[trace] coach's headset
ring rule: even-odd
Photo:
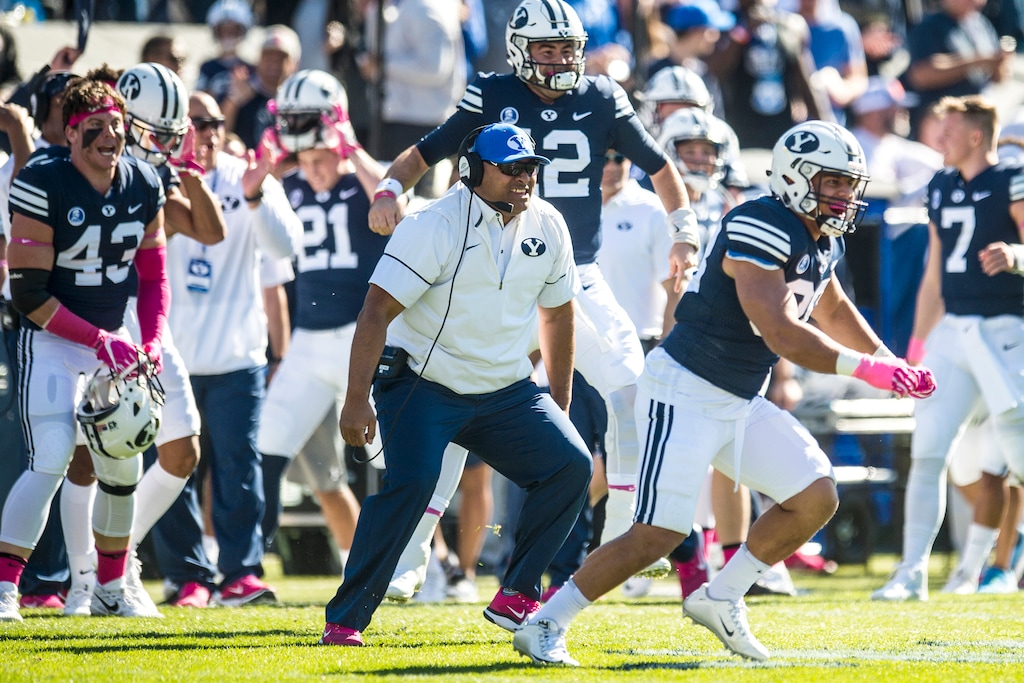
[[[34,120],[37,128],[41,129],[49,115],[52,99],[64,91],[72,79],[77,78],[77,75],[71,72],[63,71],[59,72],[48,72],[35,84],[30,95],[29,104],[29,112]]]

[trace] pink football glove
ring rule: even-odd
[[[874,357],[865,355],[852,375],[872,386],[884,390],[891,391],[900,397],[925,398],[935,391],[934,378],[928,369],[908,366],[903,360],[894,358]]]
[[[153,365],[155,374],[160,374],[162,371],[162,344],[158,341],[153,341],[143,345],[143,351]]]
[[[94,347],[96,351],[96,357],[114,372],[119,373],[138,363],[140,352],[139,348],[130,341],[104,330],[100,330],[98,339]]]
[[[195,129],[190,120],[186,133],[178,147],[172,151],[168,158],[168,162],[177,168],[181,168],[195,172],[201,175],[205,175],[205,168],[201,165],[195,162]]]

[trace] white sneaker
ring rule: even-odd
[[[4,621],[21,622],[23,619],[19,611],[18,594],[18,590],[14,583],[5,581],[0,583],[0,621]]]
[[[648,577],[635,577],[628,579],[623,583],[621,589],[624,596],[628,598],[638,598],[646,596],[649,593],[654,580]]]
[[[63,612],[64,616],[88,616],[92,613],[91,608],[95,578],[95,572],[91,571],[79,574],[72,582],[66,598]]]
[[[980,577],[976,575],[972,577],[965,574],[959,568],[952,573],[941,592],[945,594],[966,595],[972,595],[978,592],[978,585]]]
[[[634,576],[640,578],[645,578],[656,579],[666,577],[672,570],[672,564],[665,558],[660,558],[644,569],[636,573]]]
[[[479,601],[479,593],[475,581],[464,575],[453,583],[449,583],[446,589],[446,594],[447,598],[459,603],[474,603]]]
[[[747,608],[742,598],[737,602],[711,599],[707,594],[706,582],[683,601],[683,613],[696,623],[705,627],[712,631],[726,647],[734,653],[758,661],[767,660],[770,656],[768,651],[751,632],[746,614]]]
[[[424,578],[420,576],[420,569],[413,569],[395,575],[389,584],[385,594],[385,599],[397,602],[406,602],[412,599],[422,586]]]
[[[907,569],[899,566],[888,582],[881,588],[873,592],[871,596],[871,600],[892,601],[904,601],[909,600],[928,601],[927,574],[921,569]]]
[[[133,601],[148,614],[138,616],[161,616],[155,603],[143,585],[141,577],[141,562],[138,558],[137,552],[133,550],[129,557],[125,575],[125,592],[131,595]]]
[[[566,629],[561,629],[555,621],[548,619],[539,619],[525,625],[515,632],[513,642],[515,650],[539,664],[561,664],[571,666],[579,666],[579,662],[570,656],[567,650],[565,639]]]
[[[97,584],[94,589],[91,607],[91,613],[96,616],[146,617],[151,618],[164,618],[157,610],[150,610],[138,603],[133,595],[125,587],[122,582],[115,580],[103,585]]]

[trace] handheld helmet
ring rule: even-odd
[[[523,0],[513,12],[506,28],[507,60],[517,77],[527,83],[558,91],[573,90],[578,84],[585,67],[584,49],[587,39],[587,34],[580,19],[573,8],[561,0]],[[571,64],[563,65],[543,65],[535,62],[530,53],[530,44],[536,42],[549,42],[553,41],[572,41],[575,48],[575,57]],[[552,66],[559,70],[545,74],[545,69],[552,70]]]
[[[155,440],[159,430],[165,395],[152,363],[140,353],[140,361],[117,374],[104,366],[89,379],[83,398],[76,409],[76,417],[86,437],[90,450],[96,454],[116,459],[128,459],[147,449]]]
[[[287,79],[278,90],[275,100],[268,107],[274,116],[276,134],[281,148],[291,153],[314,148],[337,148],[341,140],[333,125],[348,122],[348,101],[345,89],[335,77],[323,70],[300,70]]]
[[[131,155],[157,166],[164,164],[172,151],[178,147],[188,129],[188,96],[184,85],[179,77],[166,67],[149,62],[137,65],[125,71],[117,81],[116,88],[125,100],[126,110],[125,125],[128,151]]]
[[[725,175],[725,160],[723,152],[727,142],[724,127],[717,124],[717,119],[702,109],[691,107],[677,110],[667,117],[663,123],[658,142],[682,175],[686,184],[698,191],[702,192],[717,185]],[[714,147],[713,159],[705,161],[692,161],[688,163],[678,155],[677,143],[696,140],[706,142]]]
[[[853,232],[867,205],[862,199],[869,178],[863,149],[852,133],[837,124],[820,121],[806,121],[793,127],[781,136],[774,147],[769,175],[769,186],[773,194],[777,195],[790,210],[801,216],[813,219],[825,235],[836,236]],[[834,199],[819,193],[820,179],[819,174],[824,172],[847,177],[853,181],[853,196],[850,200],[834,198],[836,208],[842,201],[842,209],[837,216],[820,214],[820,202]]]

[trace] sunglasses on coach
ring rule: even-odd
[[[488,163],[498,168],[500,172],[507,176],[516,177],[524,173],[531,177],[536,173],[540,164],[536,162],[527,162],[497,163],[488,161]]]
[[[202,132],[211,128],[220,129],[225,123],[225,119],[222,117],[200,117],[191,119],[196,132]]]

